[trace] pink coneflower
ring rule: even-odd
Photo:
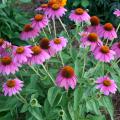
[[[24,27],[24,29],[20,35],[20,38],[23,40],[27,40],[32,39],[38,36],[39,36],[39,31],[37,29],[33,28],[31,24],[26,24]]]
[[[59,87],[63,87],[67,90],[68,90],[70,86],[73,90],[75,87],[77,82],[77,78],[75,74],[74,69],[70,66],[66,66],[62,68],[58,74],[57,78],[56,79],[56,83]]]
[[[100,19],[96,16],[92,16],[90,19],[90,21],[91,25],[86,28],[86,31],[92,33],[90,32],[94,32],[97,33],[99,28],[100,28],[101,24],[100,26]]]
[[[116,54],[115,55],[116,58],[120,58],[120,42],[116,42],[118,43],[114,43],[112,46],[112,50],[115,51]]]
[[[8,96],[6,95],[10,96],[14,95],[19,94],[19,93],[22,89],[23,85],[23,81],[22,81],[17,78],[14,79],[8,80],[7,81],[7,82],[3,84],[3,91],[5,96]]]
[[[45,12],[47,10],[48,6],[48,4],[41,4],[37,9],[36,7],[35,11],[44,11]]]
[[[62,48],[66,47],[68,41],[67,40],[67,39],[63,37],[60,37],[55,39],[50,41],[50,46],[57,52],[61,51],[62,49]]]
[[[98,78],[96,82],[98,85],[97,84],[96,88],[101,90],[99,91],[105,94],[105,95],[109,95],[110,93],[114,93],[114,95],[117,90],[117,87],[115,82],[113,81],[115,80],[111,80],[108,76],[104,76],[99,78]]]
[[[82,45],[81,43],[81,47],[85,47],[90,46],[91,47],[91,51],[92,51],[96,50],[94,49],[102,45],[102,41],[101,41],[96,33],[91,33],[86,36],[83,36],[81,39]]]
[[[77,8],[76,10],[72,10],[72,11],[69,17],[70,20],[75,22],[78,23],[85,22],[90,20],[90,16],[89,15],[86,11],[81,8]]]
[[[120,10],[118,9],[116,9],[113,14],[117,16],[118,17],[120,17]]]
[[[117,38],[117,34],[115,30],[115,29],[111,23],[106,23],[105,25],[100,27],[98,30],[98,32],[99,36],[104,38],[105,39],[114,40],[112,39]]]
[[[47,38],[42,38],[40,41],[40,47],[47,52],[50,56],[54,56],[56,53],[56,52],[50,45],[50,40]]]
[[[38,30],[38,31],[43,28],[44,28],[48,25],[48,21],[47,17],[43,14],[36,14],[34,18],[30,19],[32,20],[31,26],[32,24],[32,27]]]
[[[78,34],[82,37],[87,37],[89,34],[89,32],[83,31],[79,33]]]
[[[18,68],[20,65],[13,60],[12,57],[8,56],[5,56],[1,58],[0,65],[0,73],[4,74],[5,76],[5,74],[9,75],[10,73],[15,74],[15,72],[19,70]]]
[[[6,49],[11,47],[12,46],[10,42],[6,41],[2,38],[0,38],[0,48],[2,48]]]
[[[109,61],[114,60],[115,52],[113,50],[109,50],[111,49],[107,46],[103,45],[104,46],[98,47],[96,48],[93,53],[95,58],[100,61],[103,62],[111,62]]]
[[[29,57],[32,57],[32,52],[30,48],[28,47],[30,46],[21,46],[19,47],[15,46],[13,50],[14,61],[20,63],[20,64],[24,63],[22,64],[26,63]]]
[[[33,64],[43,64],[43,62],[46,62],[44,61],[50,58],[50,55],[44,50],[39,46],[32,46],[31,49],[33,53],[32,54],[32,58],[31,56],[28,60],[28,63]]]
[[[67,10],[63,7],[56,3],[54,4],[53,4],[50,6],[49,7],[45,12],[45,13],[48,17],[49,18],[56,19],[54,18],[59,18],[63,16]]]

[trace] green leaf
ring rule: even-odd
[[[0,9],[3,8],[7,7],[6,6],[6,4],[0,4]]]
[[[15,97],[11,97],[10,99],[10,96],[7,100],[7,97],[2,97],[1,95],[0,100],[0,112],[11,110],[11,108],[14,109],[18,103],[18,101]]]
[[[3,116],[0,116],[0,120],[13,120],[14,118],[13,119],[10,112],[5,115]]]
[[[41,112],[42,111],[38,108],[29,108],[29,112],[37,119],[35,120],[43,120]]]
[[[75,89],[74,94],[74,110],[76,111],[79,106],[80,102],[80,101],[82,98],[83,92],[81,87],[79,87]]]
[[[82,0],[81,3],[82,6],[85,7],[89,6],[89,1],[87,0]]]
[[[75,72],[78,77],[79,75],[79,68],[80,70],[79,65],[79,61],[78,58],[75,62]]]
[[[68,110],[72,119],[73,120],[75,120],[74,112],[73,107],[71,103],[69,103],[68,106]]]
[[[53,105],[53,104],[55,100],[55,99],[60,91],[60,89],[56,87],[51,87],[48,91],[48,97],[47,97],[49,102],[52,107]]]
[[[90,114],[89,119],[90,120],[106,120],[105,116],[104,115],[96,116],[91,116]]]
[[[73,3],[73,7],[74,5],[75,7],[79,5],[81,3],[79,2],[81,1],[77,0]]]
[[[23,113],[27,111],[29,107],[29,105],[28,104],[24,104],[23,107],[22,107],[20,112]]]
[[[30,0],[19,0],[24,3],[28,3],[32,1]]]
[[[62,116],[62,120],[70,120],[65,112],[65,110]]]
[[[113,119],[113,115],[114,111],[112,110],[114,110],[112,102],[109,97],[105,97],[107,96],[103,97],[99,100],[99,104],[105,108],[106,108],[110,115],[111,119],[111,120],[115,120]]]
[[[98,102],[94,100],[89,100],[91,101],[87,101],[86,104],[87,112],[93,112],[98,115],[100,114],[99,107],[99,103]]]

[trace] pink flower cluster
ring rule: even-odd
[[[1,38],[0,41],[0,73],[4,75],[16,74],[15,73],[20,70],[18,69],[23,66],[22,65],[26,64],[31,65],[38,64],[42,65],[45,61],[56,55],[57,53],[61,51],[67,46],[68,40],[64,37],[57,37],[53,39],[49,40],[48,38],[42,38],[39,43],[36,44],[34,40],[37,36],[38,37],[41,32],[48,24],[51,19],[53,20],[58,19],[64,15],[67,10],[62,6],[56,3],[53,4],[45,4],[37,8],[36,10],[38,13],[32,18],[31,19],[31,23],[24,25],[23,30],[20,35],[21,40],[25,40],[29,42],[28,40],[33,40],[33,44],[26,46],[17,46],[13,45],[5,40]],[[77,24],[79,24],[83,25],[84,22],[88,22],[92,23],[88,26],[84,28],[84,29],[80,35],[80,47],[84,48],[89,47],[90,47],[90,51],[93,55],[95,59],[101,62],[108,63],[115,59],[120,58],[120,43],[118,42],[114,43],[111,48],[108,43],[112,41],[117,38],[117,34],[114,26],[110,23],[105,23],[104,25],[100,24],[100,19],[96,16],[92,16],[91,18],[87,11],[81,8],[77,8],[77,9],[71,11],[70,16],[69,14],[69,19]],[[75,73],[74,68],[68,65],[67,66],[63,66],[60,70],[57,76],[55,81],[56,85],[60,87],[64,87],[67,91],[70,87],[73,89],[76,87],[77,81],[77,77]],[[98,89],[106,95],[108,95],[111,93],[115,93],[117,89],[117,87],[113,79],[112,81],[108,76],[103,76],[105,77],[101,77],[96,80],[96,84],[98,84],[96,88]],[[3,84],[3,91],[6,97],[6,95],[7,95],[11,96],[19,93],[21,90],[23,86],[23,82],[17,78],[10,80]],[[119,10],[118,10],[113,13],[118,16],[119,16]]]

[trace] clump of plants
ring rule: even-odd
[[[67,0],[50,0],[46,3],[41,5],[35,9],[35,15],[31,18],[29,23],[25,24],[22,30],[19,34],[19,38],[28,44],[24,46],[16,46],[9,42],[4,38],[0,38],[0,72],[4,80],[2,81],[1,90],[0,103],[1,101],[0,115],[1,119],[7,119],[11,120],[20,118],[26,120],[105,120],[106,118],[104,114],[108,112],[111,120],[114,120],[114,110],[111,99],[112,95],[116,93],[117,89],[119,93],[120,87],[120,73],[119,69],[120,55],[120,44],[117,33],[120,27],[120,23],[118,23],[118,27],[116,29],[111,22],[101,24],[100,18],[96,16],[90,16],[87,10],[79,7],[69,13],[68,21],[71,21],[72,26],[68,26],[64,23],[63,19],[67,12],[67,10],[65,7]],[[120,16],[120,10],[116,9],[113,14],[118,20]],[[59,23],[60,27],[57,27]]]

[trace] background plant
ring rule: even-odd
[[[86,50],[79,48],[78,43],[80,36],[76,34],[76,30],[72,28],[69,32],[71,37],[75,36],[75,39],[69,39],[69,42],[74,46],[68,47],[62,51],[62,54],[65,65],[70,65],[74,68],[76,73],[78,77],[78,84],[75,90],[70,89],[68,92],[55,86],[54,87],[52,83],[44,70],[41,65],[35,65],[33,69],[26,65],[21,68],[19,72],[15,73],[17,77],[24,81],[25,86],[21,94],[23,96],[19,96],[20,100],[14,96],[12,97],[4,97],[1,93],[0,100],[0,120],[4,120],[9,119],[9,120],[18,119],[25,120],[23,119],[30,120],[86,120],[106,120],[105,116],[102,111],[109,112],[110,116],[112,120],[114,119],[113,112],[113,106],[110,97],[105,96],[95,89],[95,79],[99,76],[104,75],[104,72],[112,75],[110,76],[115,79],[118,86],[118,91],[120,90],[119,85],[120,87],[120,78],[119,65],[113,62],[110,64],[105,64],[103,69],[103,64],[98,62],[94,60],[93,56],[91,56],[87,48]],[[8,21],[2,20],[3,24],[10,23],[10,30],[7,35],[5,32],[9,29],[5,27],[3,32],[2,28],[0,31],[2,31],[1,36],[13,40],[14,34],[17,28],[17,35],[15,40],[18,44],[22,44],[18,40],[19,33],[22,29],[23,24],[29,22],[28,19],[25,23],[23,15],[21,19],[17,21],[17,25],[12,23]],[[58,71],[62,66],[59,56],[54,57],[45,63],[47,69],[55,80],[56,75]],[[66,33],[63,30],[59,35],[67,37]],[[78,29],[76,29],[80,32],[82,31],[82,27],[77,25]],[[16,21],[16,20],[13,15],[13,21]],[[48,38],[52,37],[47,33]],[[45,33],[41,33],[43,37]],[[3,80],[6,80],[5,75]],[[21,20],[24,22],[20,24]],[[7,20],[9,17],[4,18]],[[78,55],[78,50],[80,52]],[[13,75],[9,77],[14,77]],[[10,38],[9,33],[11,36]]]

